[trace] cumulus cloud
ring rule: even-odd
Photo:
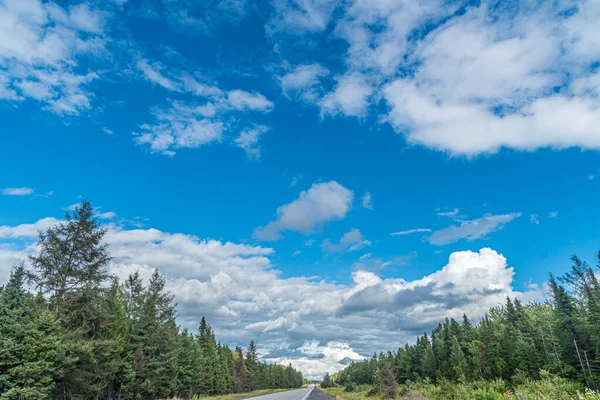
[[[566,2],[532,4],[504,14],[489,0],[442,25],[422,40],[413,56],[419,66],[411,77],[397,79],[383,87],[383,94],[390,108],[389,120],[394,127],[405,134],[408,141],[454,154],[470,156],[482,153],[493,153],[504,147],[530,151],[541,147],[564,148],[571,147],[600,148],[600,133],[598,129],[600,118],[600,100],[590,78],[591,64],[598,56],[598,51],[588,47],[589,41],[600,33],[597,27],[590,28],[589,18],[600,13],[594,2],[582,3],[572,15],[560,15],[567,7]],[[556,86],[564,89],[555,91]]]
[[[365,194],[361,197],[362,207],[371,210],[373,210],[372,199],[372,194],[371,196],[370,192],[365,192]]]
[[[537,225],[540,223],[539,220],[539,214],[531,214],[530,217],[530,222]]]
[[[600,53],[595,42],[600,33],[599,24],[600,8],[595,1],[579,2],[562,1],[550,2],[535,1],[515,7],[505,7],[497,0],[487,0],[467,7],[461,2],[426,1],[370,2],[359,0],[334,4],[327,0],[295,1],[274,1],[275,10],[270,25],[271,31],[283,31],[299,35],[322,32],[329,26],[334,37],[347,43],[345,54],[334,60],[334,65],[344,64],[344,68],[335,78],[337,82],[319,101],[322,116],[350,116],[364,118],[373,109],[411,144],[417,144],[459,156],[473,157],[483,153],[494,153],[503,147],[527,152],[543,148],[562,149],[572,147],[600,149],[600,74],[595,67]],[[370,106],[382,99],[388,108],[387,112]],[[315,75],[305,74],[307,82]]]
[[[366,240],[362,234],[359,229],[353,229],[348,232],[344,234],[338,243],[333,243],[328,239],[324,240],[321,245],[322,249],[327,252],[343,252],[350,251],[348,252],[359,250],[367,246],[371,246],[372,243],[368,240]]]
[[[341,114],[348,116],[363,117],[367,114],[369,103],[369,97],[373,94],[373,89],[364,75],[357,73],[351,73],[346,75],[336,77],[337,84],[334,90],[326,94],[320,102],[321,112],[322,115],[330,115],[334,116]]]
[[[454,225],[447,228],[435,231],[427,239],[431,244],[440,246],[456,242],[463,239],[470,241],[484,238],[491,233],[501,229],[508,223],[521,216],[521,212],[501,215],[488,215],[474,220],[464,221],[459,225]]]
[[[63,7],[54,2],[42,2],[38,0],[8,0],[0,3],[0,56],[0,99],[22,102],[26,99],[31,99],[41,103],[44,109],[60,115],[77,115],[82,111],[90,108],[93,95],[88,88],[88,84],[99,76],[96,71],[87,71],[80,66],[80,58],[102,59],[106,51],[103,30],[107,14],[91,8],[85,3]]]
[[[301,192],[298,199],[277,209],[276,213],[277,219],[266,225],[255,229],[253,237],[263,240],[276,240],[282,237],[282,232],[289,230],[307,235],[313,233],[327,222],[343,219],[351,208],[354,192],[334,181],[329,182],[313,184],[309,190]]]
[[[33,194],[34,193],[34,189],[26,187],[8,187],[10,188],[6,188],[2,189],[1,193],[4,195],[13,196],[28,196]]]
[[[274,269],[270,259],[274,252],[271,248],[206,239],[180,233],[169,233],[154,229],[126,229],[109,223],[106,239],[113,257],[108,270],[123,279],[136,270],[147,280],[155,268],[166,276],[168,289],[172,291],[179,306],[179,323],[185,328],[196,329],[199,320],[204,314],[213,326],[219,339],[228,344],[245,346],[253,338],[260,344],[260,353],[273,362],[291,363],[313,379],[341,369],[348,361],[370,356],[374,351],[394,348],[435,325],[446,317],[460,318],[464,311],[475,321],[491,306],[502,304],[507,296],[519,298],[524,301],[542,298],[542,290],[534,285],[524,292],[513,290],[513,272],[502,255],[490,249],[452,253],[446,266],[420,279],[409,281],[399,278],[382,278],[372,271],[354,270],[350,284],[338,284],[315,277],[282,277],[280,271]],[[45,229],[59,221],[51,217],[29,224],[0,227],[0,279],[6,280],[11,267],[37,250],[32,245],[39,229]]]
[[[59,222],[60,221],[52,217],[48,217],[39,220],[34,223],[30,224],[22,224],[15,226],[0,226],[0,239],[6,239],[29,238],[36,237],[39,231],[45,230]]]

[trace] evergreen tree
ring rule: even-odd
[[[329,388],[331,385],[331,381],[329,373],[326,373],[321,383],[321,387],[324,388]]]
[[[12,271],[9,282],[0,294],[0,399],[4,400],[13,399],[17,400],[50,399],[56,386],[56,381],[64,378],[62,371],[75,361],[68,356],[68,351],[61,335],[60,327],[54,316],[48,311],[35,312],[31,297],[23,288],[25,273],[23,266],[19,266]]]
[[[395,379],[390,363],[386,361],[381,363],[378,375],[379,379],[379,390],[383,398],[388,399],[393,399],[397,397],[398,391],[398,385]]]

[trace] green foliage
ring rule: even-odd
[[[320,385],[322,389],[323,388],[329,388],[331,385],[331,381],[329,373],[326,373]]]
[[[378,385],[379,391],[382,395],[384,399],[393,399],[397,396],[398,392],[398,385],[395,379],[394,374],[392,370],[390,362],[386,361],[380,363],[378,371]]]
[[[93,399],[149,400],[173,397],[188,399],[200,396],[240,393],[255,389],[296,388],[303,384],[302,374],[290,366],[268,365],[259,361],[254,341],[250,345],[245,359],[241,348],[232,353],[230,348],[217,343],[214,332],[203,317],[197,335],[193,336],[185,330],[180,331],[175,321],[177,313],[172,294],[165,290],[166,280],[156,270],[146,286],[136,271],[122,285],[105,270],[111,256],[102,240],[106,231],[97,224],[91,203],[84,201],[78,208],[66,213],[65,221],[39,235],[39,254],[30,258],[32,269],[27,272],[22,265],[14,269],[8,282],[0,291],[0,400]],[[33,296],[23,287],[28,278],[40,292]]]
[[[335,383],[349,389],[362,384],[377,384],[382,366],[390,363],[396,383],[414,385],[418,383],[425,385],[420,389],[433,398],[455,399],[470,398],[495,399],[517,387],[521,396],[535,396],[541,393],[550,393],[547,398],[555,398],[560,391],[574,397],[579,391],[583,397],[583,385],[596,390],[600,389],[600,285],[592,268],[573,255],[571,271],[557,279],[551,275],[549,283],[551,301],[524,305],[517,299],[507,299],[504,307],[493,307],[476,326],[463,314],[462,324],[451,318],[439,324],[430,334],[417,337],[415,343],[361,362],[354,362],[334,376]],[[552,385],[561,389],[550,390]]]

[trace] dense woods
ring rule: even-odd
[[[97,224],[91,204],[85,201],[73,211],[66,213],[65,221],[39,235],[38,254],[30,257],[28,271],[23,265],[15,267],[8,282],[0,289],[0,399],[162,399],[176,396],[188,399],[198,395],[214,395],[268,388],[294,388],[303,385],[302,375],[290,366],[270,365],[260,362],[254,341],[250,343],[246,351],[239,347],[232,349],[217,342],[214,331],[203,317],[196,333],[179,329],[176,322],[177,310],[171,294],[165,290],[165,279],[156,270],[146,285],[136,272],[123,283],[107,273],[106,267],[110,260],[109,248],[102,242],[106,231]]]
[[[592,267],[573,255],[571,270],[562,277],[549,276],[549,300],[543,303],[522,304],[519,300],[507,298],[505,306],[492,308],[478,324],[473,324],[465,314],[460,322],[448,318],[431,331],[430,335],[425,334],[417,338],[416,343],[385,353],[376,354],[370,359],[354,363],[332,377],[327,376],[326,385],[342,385],[350,392],[360,385],[369,385],[388,397],[393,393],[395,383],[428,382],[441,384],[500,379],[510,386],[555,376],[576,382],[596,390],[600,384],[600,285]],[[394,382],[390,382],[389,373],[390,367],[394,375]]]

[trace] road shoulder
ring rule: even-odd
[[[335,400],[335,398],[334,397],[327,394],[321,390],[317,387],[315,387],[310,394],[306,400]]]

